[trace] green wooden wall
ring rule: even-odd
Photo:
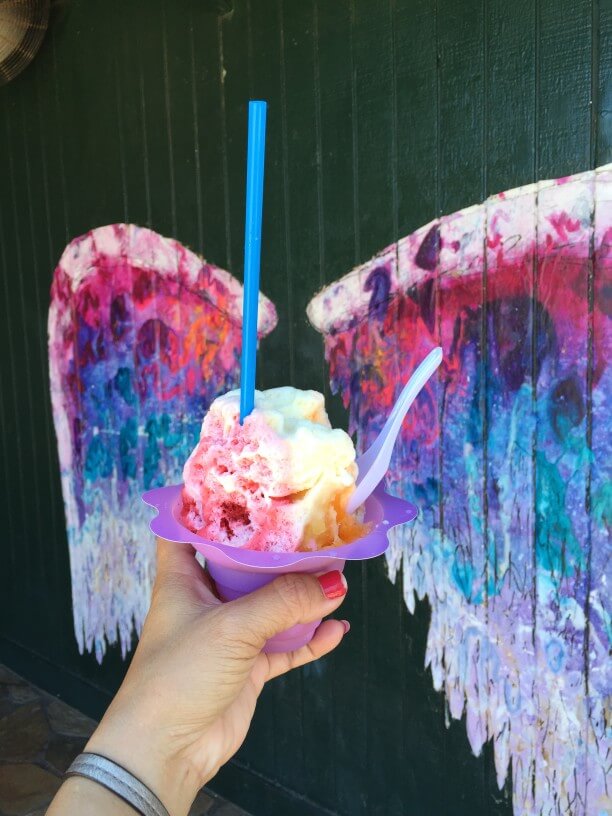
[[[119,221],[142,224],[176,238],[241,277],[246,108],[249,97],[269,100],[262,288],[278,307],[279,327],[262,346],[260,386],[287,384],[329,391],[320,336],[308,325],[304,309],[315,290],[433,217],[479,201],[492,193],[534,180],[577,172],[612,160],[612,5],[604,0],[234,0],[140,0],[72,0],[55,6],[50,32],[35,63],[0,93],[0,430],[1,436],[0,657],[54,692],[98,715],[120,681],[126,665],[112,649],[100,668],[90,655],[80,656],[73,636],[68,558],[58,468],[48,394],[46,320],[52,271],[67,241],[93,227]],[[246,745],[213,784],[258,816],[280,814],[423,814],[510,814],[509,784],[498,792],[490,749],[476,759],[469,750],[463,722],[446,726],[445,704],[423,666],[429,609],[422,603],[410,617],[382,561],[348,568],[350,590],[345,610],[354,627],[339,653],[267,687]],[[330,396],[333,421],[346,422],[341,404]]]

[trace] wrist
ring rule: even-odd
[[[46,816],[89,816],[134,816],[133,808],[104,787],[93,781],[82,777],[72,777],[64,781],[46,813]]]
[[[173,750],[172,739],[155,721],[155,716],[146,715],[135,706],[123,705],[119,696],[113,703],[87,744],[85,751],[99,754],[119,764],[136,777],[158,797],[172,816],[186,816],[199,790],[205,782],[197,768],[189,759],[188,752],[181,750]]]

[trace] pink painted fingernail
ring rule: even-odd
[[[341,622],[343,624],[344,630],[344,634],[347,634],[350,630],[351,626],[349,622],[349,621],[343,619]]]

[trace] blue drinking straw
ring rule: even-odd
[[[256,373],[257,329],[259,286],[264,168],[266,118],[267,103],[263,101],[250,101],[248,119],[247,172],[244,270],[242,345],[240,395],[240,424],[250,414],[254,406],[255,377]]]

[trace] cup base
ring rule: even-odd
[[[230,601],[240,597],[261,587],[278,577],[279,572],[247,572],[222,567],[209,561],[207,564],[209,572],[215,584],[219,597],[224,601]],[[307,644],[312,638],[317,627],[322,621],[318,620],[307,624],[299,624],[284,631],[267,641],[263,651],[270,654],[295,650]]]

